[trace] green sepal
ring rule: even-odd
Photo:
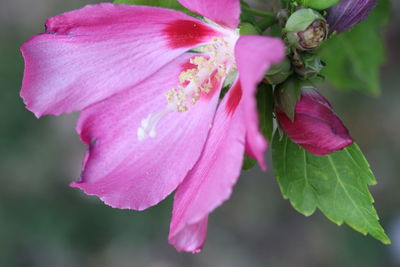
[[[298,101],[300,99],[302,87],[306,84],[302,81],[293,76],[287,80],[283,83],[276,86],[274,93],[275,105],[278,107],[293,121],[294,119],[295,108]]]
[[[325,63],[321,61],[320,57],[316,54],[313,54],[305,52],[300,54],[295,54],[293,58],[293,63],[295,72],[301,77],[306,80],[317,77],[325,66]]]
[[[376,211],[373,206],[374,201],[368,189],[368,185],[375,185],[376,181],[367,161],[356,144],[349,146],[342,150],[326,156],[317,156],[310,153],[291,141],[286,135],[281,139],[277,131],[273,139],[272,146],[273,168],[283,196],[290,201],[291,205],[299,212],[306,216],[311,216],[318,208],[329,219],[338,225],[345,223],[357,231],[365,235],[369,234],[385,244],[390,244],[390,240],[379,223],[379,219]]]
[[[260,32],[255,26],[250,23],[246,22],[242,23],[239,26],[240,35],[259,35],[260,33]]]
[[[292,69],[291,62],[286,56],[284,60],[283,60],[279,63],[271,66],[267,73],[264,77],[265,81],[272,85],[276,85],[282,83],[287,80],[288,77],[293,73]]]

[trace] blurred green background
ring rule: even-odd
[[[386,246],[369,237],[365,237],[353,231],[348,226],[337,227],[319,213],[307,218],[295,212],[288,202],[282,198],[271,171],[264,173],[257,170],[243,173],[231,199],[215,212],[210,218],[208,239],[202,253],[195,255],[178,253],[166,243],[171,209],[171,198],[148,211],[140,212],[116,210],[104,205],[97,198],[86,196],[78,190],[67,186],[79,175],[84,148],[74,130],[76,114],[37,119],[25,109],[19,96],[23,67],[19,46],[31,36],[43,31],[43,25],[46,18],[97,1],[93,0],[0,0],[0,174],[1,178],[0,195],[0,267],[48,267],[103,266],[124,267],[225,266],[229,267],[244,266],[339,266],[343,267],[364,266],[400,266],[400,105],[400,19],[396,15],[383,33],[388,51],[386,64],[382,67],[382,96],[376,99],[357,93],[351,93],[329,90],[324,91],[365,153],[380,183],[371,188],[382,222],[392,239],[394,245]],[[400,13],[400,2],[395,0],[393,4],[393,13]]]

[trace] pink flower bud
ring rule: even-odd
[[[342,149],[352,144],[353,141],[346,128],[333,110],[329,102],[319,93],[314,89],[306,89],[301,92],[301,96],[295,107],[295,114],[293,122],[278,106],[275,111],[278,121],[284,132],[296,143],[309,152],[318,155],[326,155]]]

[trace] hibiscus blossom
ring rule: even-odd
[[[208,19],[204,21],[173,10],[153,7],[107,4],[92,5],[48,19],[46,23],[46,32],[32,38],[21,47],[25,62],[25,70],[21,94],[27,107],[38,117],[48,114],[56,115],[76,111],[82,111],[76,128],[82,140],[88,147],[80,179],[72,185],[116,208],[142,210],[154,205],[176,190],[169,238],[169,242],[181,251],[199,252],[206,238],[208,214],[228,198],[240,173],[244,151],[257,159],[261,166],[265,168],[263,154],[267,144],[258,128],[258,120],[255,98],[256,86],[270,65],[279,62],[284,56],[284,46],[279,39],[260,36],[239,36],[237,28],[239,22],[240,6],[239,0],[180,0],[181,4]],[[236,77],[231,87],[220,102],[220,94],[228,75]]]

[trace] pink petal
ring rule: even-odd
[[[201,15],[221,25],[224,25],[232,28],[236,28],[239,24],[240,8],[240,1],[238,0],[184,0],[178,0],[181,4],[192,11]]]
[[[209,213],[228,199],[237,180],[240,174],[243,159],[245,136],[245,130],[242,107],[236,99],[241,93],[240,83],[238,81],[232,90],[230,90],[218,108],[216,116],[205,147],[199,160],[178,188],[175,194],[173,212],[170,229],[169,242],[179,251],[198,252],[202,247],[206,237],[204,222],[207,218]],[[231,105],[232,103],[236,103],[235,107]]]
[[[265,73],[271,65],[279,62],[284,58],[285,52],[285,48],[283,43],[280,39],[267,37],[246,35],[239,38],[235,48],[235,55],[241,83],[243,90],[244,114],[247,131],[246,138],[246,152],[253,157],[257,159],[261,167],[265,170],[266,166],[264,160],[264,152],[267,146],[267,143],[259,130],[258,117],[255,96],[258,84],[262,79]]]
[[[195,223],[188,225],[178,232],[172,237],[170,236],[169,240],[170,244],[174,246],[180,252],[185,251],[183,252],[199,253],[202,249],[203,246],[206,239],[208,224],[208,215],[203,218]]]
[[[89,145],[89,155],[84,166],[81,180],[71,185],[80,188],[89,195],[96,195],[107,204],[116,208],[142,210],[159,202],[172,192],[180,183],[199,158],[208,134],[214,116],[219,94],[215,93],[211,99],[203,98],[186,112],[170,112],[158,122],[156,138],[148,138],[142,141],[138,141],[137,132],[142,120],[149,114],[161,111],[166,107],[167,102],[164,95],[169,89],[177,87],[179,73],[188,68],[188,56],[185,56],[167,66],[145,81],[116,95],[89,107],[82,112],[77,128],[82,140]],[[221,81],[216,86],[220,91]]]
[[[58,114],[80,110],[90,105],[141,82],[169,62],[191,48],[207,41],[212,37],[220,34],[199,20],[179,12],[171,10],[158,8],[126,5],[105,4],[92,5],[48,19],[46,23],[46,33],[35,36],[25,43],[21,48],[25,62],[25,69],[21,95],[28,109],[34,112],[38,117],[47,114]]]

